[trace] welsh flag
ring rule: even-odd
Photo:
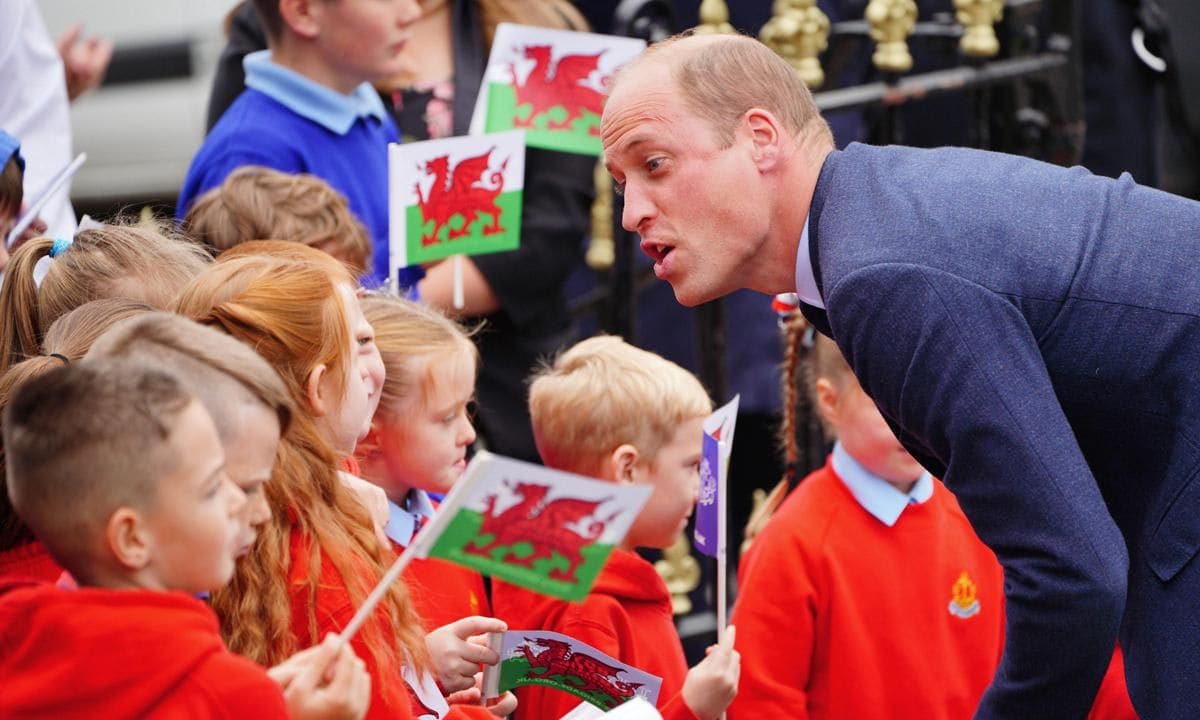
[[[497,28],[488,64],[473,113],[470,133],[476,135],[517,128],[528,129],[528,146],[591,155],[600,155],[599,123],[605,96],[613,72],[645,49],[645,41],[636,39],[500,23]]]
[[[725,530],[723,521],[725,517],[728,468],[732,447],[740,394],[707,418],[703,424],[702,456],[700,471],[700,492],[695,514],[694,545],[699,552],[714,558],[721,556],[725,549]]]
[[[485,669],[483,683],[484,697],[494,697],[520,686],[539,685],[567,692],[602,710],[609,710],[636,697],[655,705],[661,688],[661,678],[621,662],[582,642],[563,634],[539,630],[511,630],[505,633],[492,633],[490,639],[492,649],[500,656],[500,664]]]
[[[416,557],[439,557],[542,593],[574,601],[584,600],[612,549],[620,544],[651,492],[651,488],[603,482],[483,452],[474,456],[465,473],[410,546]]]
[[[520,240],[524,171],[524,133],[519,130],[480,137],[456,137],[389,146],[389,192],[390,272],[393,279],[398,268],[445,258],[455,254],[472,255],[516,249]]]

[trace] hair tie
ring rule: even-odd
[[[73,240],[70,239],[56,238],[53,243],[49,252],[49,257],[55,258],[67,250],[72,244]]]
[[[52,357],[58,359],[65,365],[70,365],[70,359],[64,355],[56,352],[54,353],[50,353],[47,357]]]

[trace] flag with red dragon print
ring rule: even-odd
[[[439,557],[541,593],[575,601],[584,600],[612,549],[620,544],[650,494],[652,488],[603,482],[481,451],[472,460],[465,473],[412,544],[417,557]]]
[[[391,278],[400,267],[442,259],[454,255],[473,255],[518,249],[520,240],[525,155],[524,131],[510,131],[481,137],[456,137],[389,146],[389,249]]]
[[[661,687],[661,678],[624,663],[583,642],[563,634],[541,630],[512,630],[490,635],[491,646],[501,658],[499,665],[485,668],[483,684],[484,697],[494,697],[520,686],[538,685],[567,692],[603,710],[609,710],[635,698],[640,698],[655,706]]]
[[[497,28],[488,64],[473,113],[470,131],[473,136],[520,127],[528,131],[527,142],[530,147],[593,155],[601,153],[599,126],[605,96],[613,73],[645,48],[645,42],[637,39],[501,23]]]

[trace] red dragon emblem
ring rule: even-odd
[[[422,216],[422,226],[433,220],[433,230],[422,238],[422,246],[435,245],[442,227],[449,229],[448,240],[453,240],[468,234],[471,224],[482,215],[491,215],[491,224],[483,228],[483,235],[492,235],[504,232],[505,228],[500,225],[501,209],[494,200],[503,191],[503,173],[508,161],[506,157],[498,169],[489,171],[492,149],[481,155],[464,159],[451,169],[448,154],[428,160],[420,170],[434,178],[427,197],[423,194],[420,182],[416,183],[415,190]],[[448,225],[455,216],[463,217],[463,225],[457,231]],[[487,174],[487,184],[483,179]]]
[[[545,638],[527,638],[519,649],[530,665],[531,673],[541,677],[561,676],[563,683],[572,686],[582,693],[599,693],[611,699],[611,708],[633,697],[637,688],[641,687],[642,683],[626,682],[618,679],[624,668],[608,664],[591,656],[574,651],[568,642]],[[540,646],[547,648],[538,653],[532,653],[531,646]]]
[[[601,536],[608,522],[615,518],[616,514],[604,519],[594,517],[595,509],[609,499],[589,500],[566,498],[545,499],[551,486],[527,482],[517,482],[510,485],[520,501],[498,513],[495,508],[498,495],[492,494],[487,497],[479,536],[491,535],[491,541],[484,544],[477,538],[463,548],[464,552],[507,562],[529,568],[540,559],[552,559],[556,553],[566,559],[568,566],[565,570],[556,567],[549,575],[552,579],[574,582],[576,569],[583,561],[580,548]],[[523,542],[533,546],[533,552],[523,558],[513,553],[513,545]],[[589,517],[593,518],[582,534],[570,527]]]
[[[583,84],[593,72],[597,70],[599,58],[604,53],[567,55],[560,57],[557,63],[551,63],[551,45],[533,45],[523,48],[523,54],[526,59],[535,61],[535,66],[522,83],[514,68],[509,69],[512,73],[517,106],[530,106],[531,110],[526,119],[516,118],[514,124],[518,127],[531,127],[535,118],[560,105],[566,109],[566,118],[559,122],[548,122],[547,128],[553,130],[566,129],[577,119],[588,113],[594,114],[598,120],[603,108],[604,95],[595,89]],[[589,134],[599,136],[598,123],[589,127]]]

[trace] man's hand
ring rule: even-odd
[[[479,616],[470,616],[441,627],[426,635],[426,643],[438,681],[445,693],[449,694],[475,687],[475,679],[480,664],[493,665],[499,661],[499,655],[488,646],[486,633],[506,631],[507,625],[501,620]]]
[[[290,716],[294,720],[362,720],[369,706],[371,681],[364,664],[347,645],[340,644],[336,635],[329,634],[321,644],[300,652],[267,671],[268,675],[281,686]]]
[[[735,628],[729,625],[724,639],[720,644],[708,647],[706,651],[706,658],[687,673],[681,693],[685,703],[700,720],[717,720],[736,696],[740,669],[740,655],[734,648]]]
[[[82,24],[75,24],[66,30],[57,40],[57,48],[64,66],[65,79],[69,100],[72,101],[101,84],[113,55],[113,43],[107,39],[94,37],[81,40],[82,32]]]

